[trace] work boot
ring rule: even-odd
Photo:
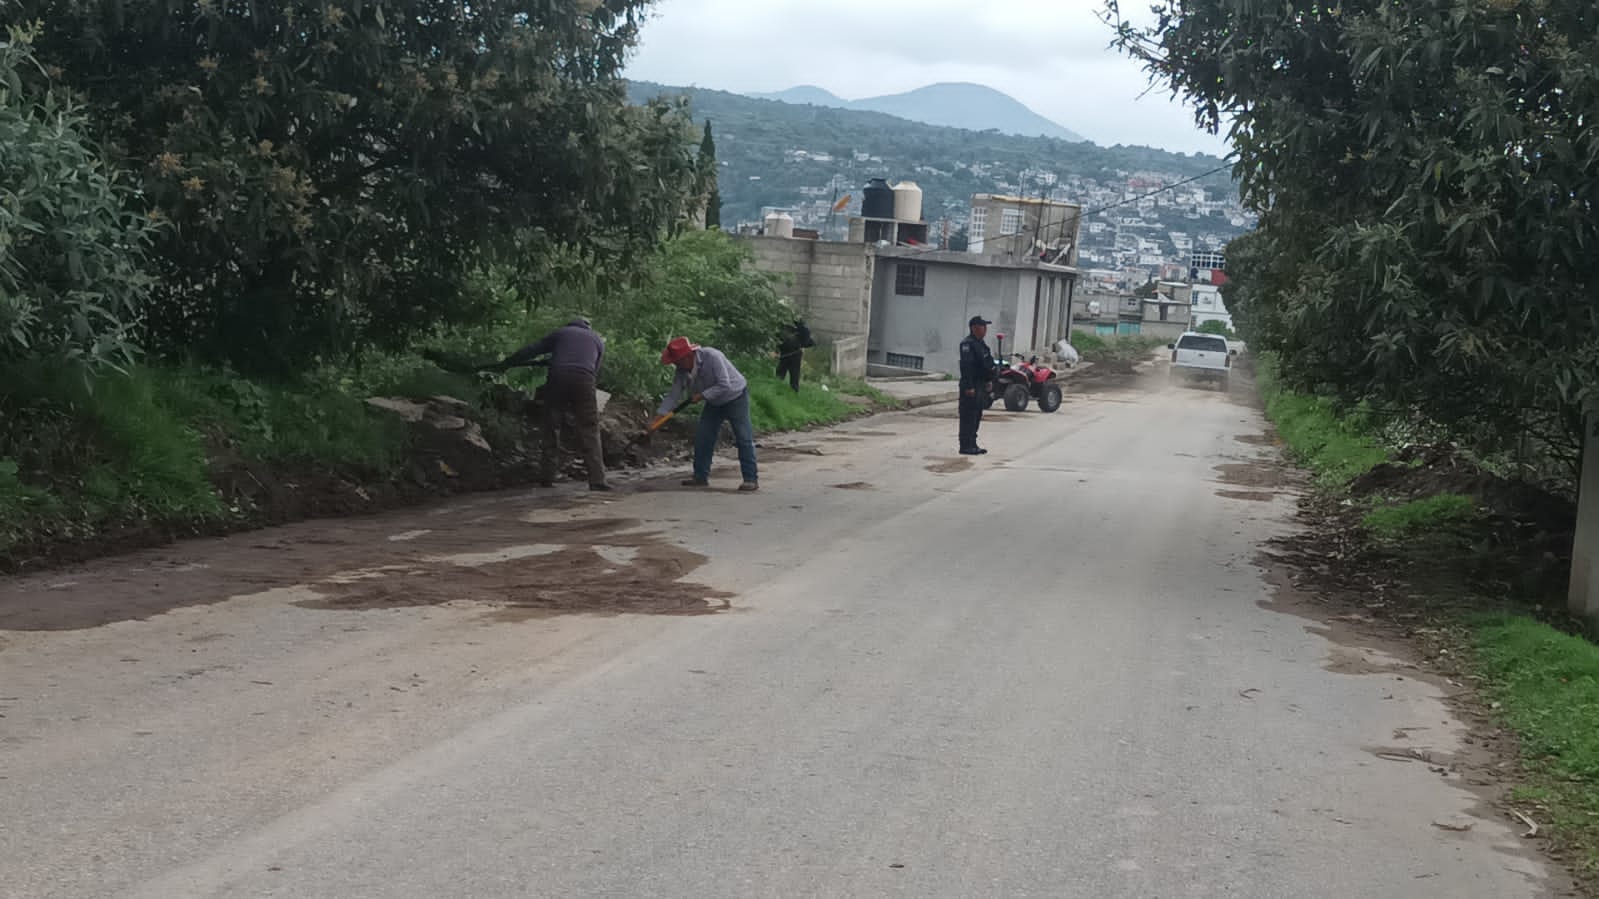
[[[960,455],[980,455],[987,454],[988,450],[976,447],[960,449]]]
[[[738,489],[741,492],[754,492],[759,489],[757,481],[744,481]]]
[[[590,483],[590,491],[603,492],[609,492],[614,489],[607,483],[602,482],[600,483]]]
[[[536,486],[543,488],[551,488],[555,487],[553,479],[541,479],[536,482]]]
[[[686,487],[690,487],[701,488],[709,486],[708,481],[696,478],[692,478],[681,482],[681,486]]]

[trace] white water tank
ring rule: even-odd
[[[902,222],[920,222],[922,215],[923,193],[920,187],[913,182],[906,181],[896,184],[893,188],[894,200],[895,220]]]
[[[794,219],[788,213],[776,212],[766,216],[764,220],[766,236],[792,238],[794,234]]]

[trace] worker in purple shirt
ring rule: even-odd
[[[677,372],[672,389],[660,407],[660,414],[672,412],[686,399],[692,402],[704,402],[694,446],[693,477],[682,483],[690,487],[708,487],[711,463],[723,421],[731,424],[736,442],[743,481],[739,489],[742,493],[758,491],[758,474],[748,386],[746,379],[722,352],[712,348],[696,346],[683,336],[671,340],[661,356],[662,364],[674,366]]]
[[[606,344],[586,319],[577,318],[488,369],[502,372],[513,367],[533,364],[538,357],[548,356],[549,376],[543,391],[542,452],[540,486],[553,486],[559,460],[561,426],[568,411],[573,415],[591,490],[608,491],[602,453],[596,392],[597,379]]]

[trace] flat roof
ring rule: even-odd
[[[987,268],[1001,268],[1059,273],[1077,276],[1078,270],[1074,267],[1049,264],[1030,257],[1017,258],[1006,254],[978,254],[967,252],[894,246],[871,249],[879,257],[912,261],[920,263],[954,265]]]
[[[998,194],[973,194],[973,200],[981,199],[1028,205],[1045,205],[1081,209],[1081,204],[1076,202],[1039,197],[1020,197],[1012,195]]]

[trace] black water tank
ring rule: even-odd
[[[895,204],[894,192],[883,178],[873,178],[865,185],[861,216],[868,218],[893,219]]]

